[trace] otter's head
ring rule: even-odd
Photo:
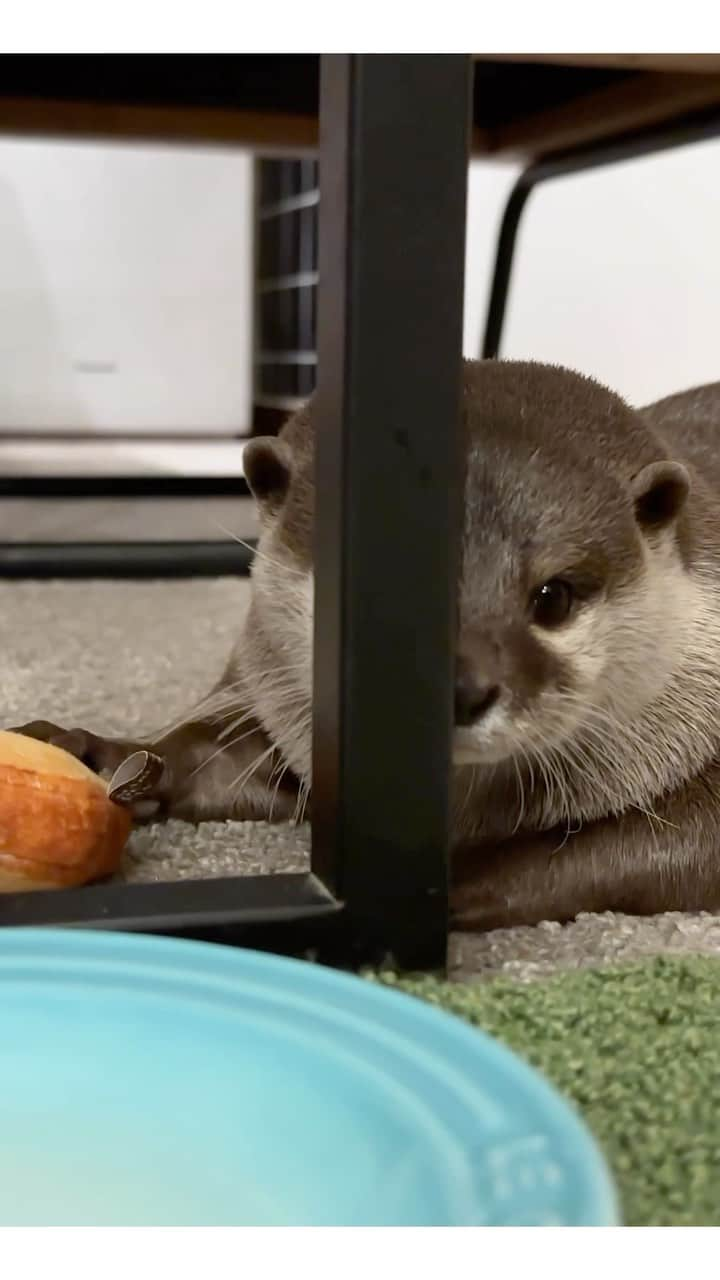
[[[684,563],[690,551],[684,511],[690,478],[683,466],[667,457],[639,414],[595,382],[562,369],[526,364],[487,363],[466,367],[465,403],[469,442],[457,660],[455,762],[493,766],[514,759],[532,770],[535,759],[545,763],[569,785],[574,771],[586,774],[599,760],[608,781],[615,761],[638,744],[637,727],[644,712],[662,694],[677,667],[695,613],[694,586]]]
[[[607,742],[609,722],[629,723],[656,697],[671,676],[683,632],[676,619],[689,608],[683,511],[689,480],[683,467],[667,458],[639,415],[597,384],[565,370],[530,364],[483,362],[464,366],[464,415],[468,440],[465,518],[457,648],[455,763],[494,766],[503,761],[531,759],[575,741],[582,730],[587,744]],[[312,409],[291,420],[279,439],[254,441],[245,449],[245,473],[260,506],[262,529],[253,577],[254,613],[263,635],[263,657],[256,671],[259,714],[297,772],[309,777],[312,674]]]

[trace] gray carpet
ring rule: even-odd
[[[4,663],[2,723],[12,725],[37,717],[82,725],[107,734],[152,730],[181,714],[219,675],[247,601],[247,583],[233,580],[200,580],[193,582],[41,582],[0,583],[0,649]],[[451,973],[457,978],[505,976],[529,980],[563,970],[629,962],[663,954],[720,954],[720,918],[674,914],[643,920],[611,914],[583,917],[565,928],[554,924],[453,939]],[[309,834],[306,828],[246,823],[206,823],[197,827],[175,822],[135,832],[128,847],[123,874],[131,880],[159,880],[300,869],[306,862]]]

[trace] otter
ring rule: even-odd
[[[480,361],[464,363],[462,410],[468,444],[456,667],[451,874],[452,922],[457,929],[483,929],[574,918],[579,912],[613,910],[634,914],[720,908],[720,475],[720,383],[693,390],[638,410],[592,379],[559,367],[517,362]],[[261,527],[246,620],[222,680],[184,721],[147,742],[109,741],[83,730],[34,721],[20,731],[58,743],[106,775],[136,750],[157,763],[135,806],[140,819],[301,818],[310,798],[313,586],[313,409],[311,401],[273,438],[252,440],[245,448],[245,475],[259,507]]]

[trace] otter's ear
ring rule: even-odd
[[[689,475],[682,464],[668,460],[652,463],[643,468],[634,478],[631,485],[637,521],[642,528],[648,531],[662,528],[674,522],[682,510],[689,492]]]
[[[246,480],[254,496],[260,505],[266,508],[275,509],[282,505],[289,486],[291,473],[291,460],[290,451],[283,441],[273,437],[260,437],[249,442],[245,447],[243,453],[243,468]]]

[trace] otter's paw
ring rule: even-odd
[[[13,727],[11,731],[58,747],[80,760],[90,769],[109,780],[115,770],[130,754],[139,749],[139,744],[126,741],[107,739],[77,727],[66,729],[51,722],[39,720],[17,727]]]
[[[11,731],[58,747],[78,759],[108,782],[108,794],[117,803],[130,810],[136,822],[149,821],[158,816],[163,803],[165,792],[164,784],[165,766],[162,758],[139,743],[127,740],[107,739],[80,728],[65,729],[49,721],[34,721],[22,726],[14,727]]]

